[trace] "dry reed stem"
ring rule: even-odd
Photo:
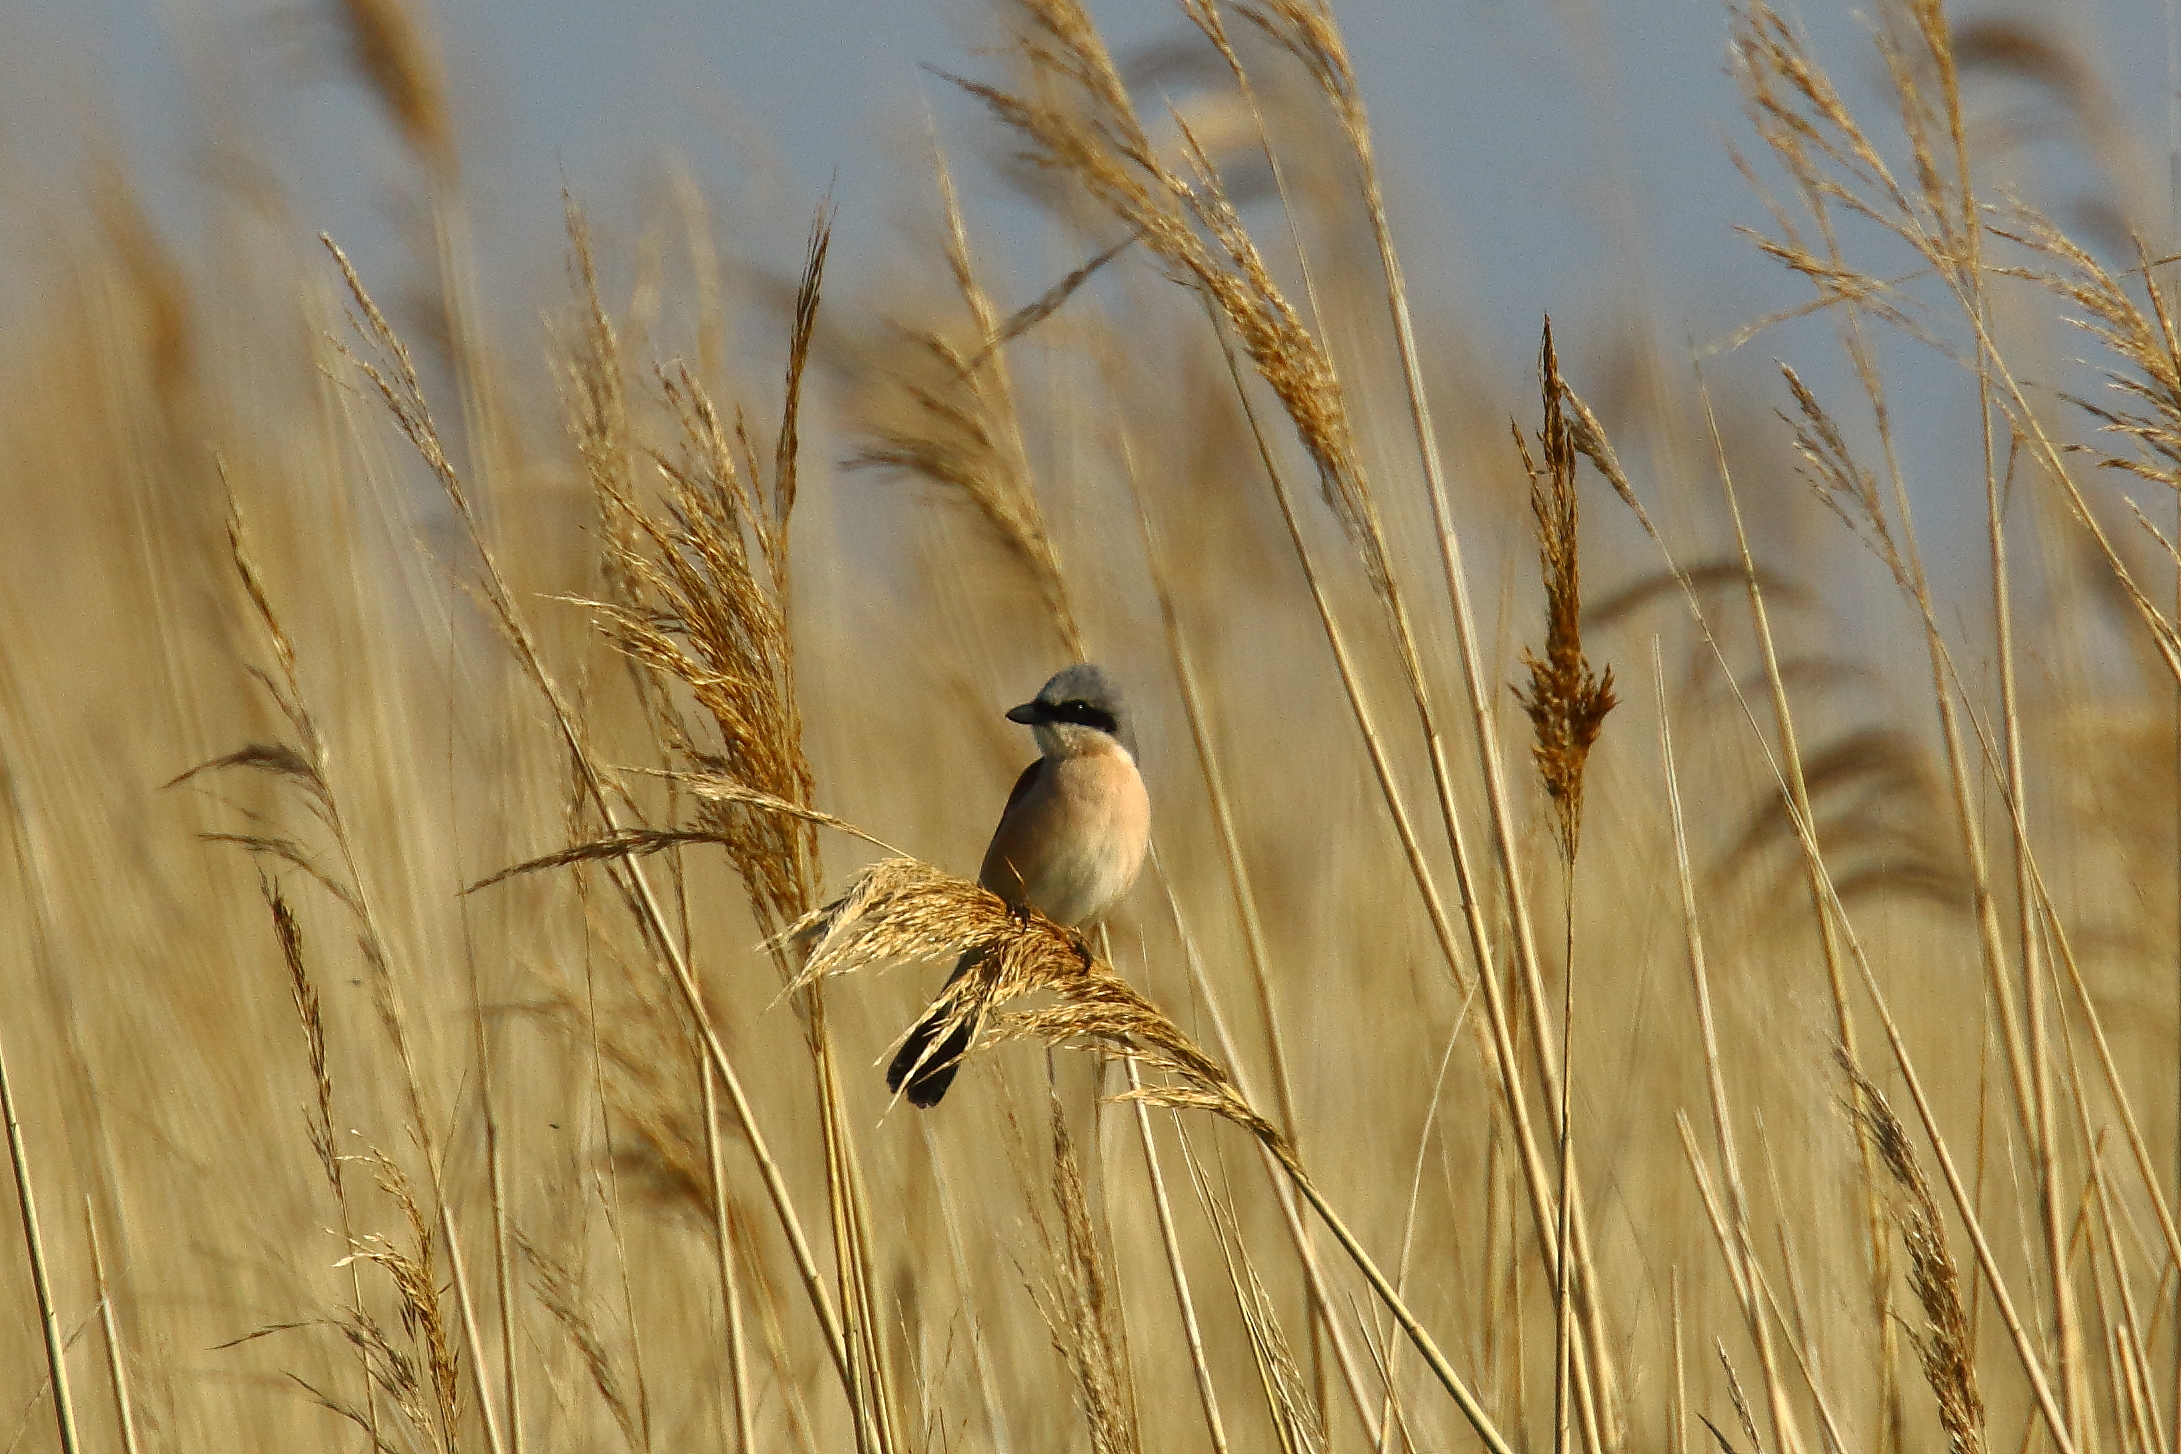
[[[756,1454],[753,1410],[740,1288],[734,1268],[736,1253],[718,1122],[717,1094],[714,1088],[712,1066],[700,1060],[699,1071],[705,1129],[706,1160],[714,1221],[715,1248],[723,1319],[727,1340],[731,1426],[735,1433],[732,1454]]]
[[[1324,1270],[1285,1164],[1260,1141],[1259,1152],[1283,1222],[1300,1265],[1318,1326],[1331,1341],[1336,1363],[1360,1422],[1376,1444],[1384,1435],[1383,1421],[1372,1418],[1359,1367],[1349,1347],[1344,1323],[1330,1316],[1331,1304]],[[1259,1098],[1251,1089],[1238,1047],[1176,897],[1172,883],[1154,847],[1151,864],[1179,936],[1196,1002],[1203,1006],[1221,1053],[1232,1067],[1245,1101],[1257,1105]]]
[[[127,1371],[127,1357],[111,1301],[100,1238],[97,1229],[95,1208],[90,1197],[85,1198],[85,1225],[104,1343],[107,1367],[124,1454],[139,1454],[140,1445],[130,1380]]]
[[[77,1454],[78,1447],[73,1401],[66,1365],[66,1349],[59,1322],[31,1174],[30,1163],[5,1058],[4,1046],[0,1046],[0,1120],[4,1120],[18,1209],[38,1310],[49,1385],[53,1392],[55,1422],[63,1454]]]
[[[1954,1164],[1901,1033],[1850,916],[1818,848],[1811,822],[1796,810],[1789,816],[1797,841],[1823,889],[1826,911],[1836,919],[1847,954],[1876,1012],[1889,1049],[1908,1086],[1921,1123],[1934,1148],[1954,1206],[1970,1234],[1979,1262],[2048,1429],[2063,1454],[2076,1454],[2076,1446],[2021,1321],[1975,1210],[1976,1205]],[[1722,669],[1731,694],[1769,773],[1785,798],[1790,796],[1782,769],[1771,750],[1753,709],[1726,659],[1693,583],[1675,560],[1579,399],[1570,399],[1578,424],[1576,446],[1597,463],[1651,538],[1683,592],[1692,617],[1707,648]]]
[[[1773,713],[1787,804],[1805,823],[1815,824],[1809,785],[1762,582],[1752,554],[1738,496],[1709,389],[1699,373],[1698,387],[1716,472],[1728,510]],[[1881,1446],[1898,1449],[1899,1398],[1895,1370],[1896,1323],[1891,1313],[1891,1258],[1878,1186],[1875,1152],[1866,1140],[1857,1138],[1866,1214],[1866,1242],[1872,1286],[1872,1310],[1880,1326]],[[1836,1041],[1853,1065],[1861,1065],[1858,1031],[1852,1010],[1838,930],[1826,907],[1824,886],[1815,861],[1805,855],[1803,866],[1811,913],[1817,928],[1834,1015]]]
[[[1683,1118],[1684,1145],[1693,1165],[1764,1375],[1776,1444],[1786,1454],[1803,1449],[1801,1433],[1778,1372],[1770,1324],[1756,1294],[1758,1261],[1750,1236],[1750,1217],[1720,1059],[1708,972],[1694,886],[1659,649],[1655,637],[1652,646],[1652,669],[1662,765],[1674,845],[1684,932],[1720,1165],[1725,1180],[1728,1203],[1724,1216],[1718,1208]]]
[[[1148,1108],[1139,1097],[1133,1108],[1151,1186],[1164,1255],[1175,1292],[1200,1403],[1205,1415],[1207,1431],[1215,1454],[1228,1454],[1229,1447],[1204,1348],[1203,1337],[1174,1225],[1173,1214],[1153,1135]],[[1143,1090],[1140,1070],[1132,1059],[1125,1064],[1132,1093]]]
[[[2107,1318],[2128,1365],[2126,1383],[2139,1421],[2142,1447],[2159,1451],[2169,1447],[2163,1429],[2164,1420],[2155,1399],[2151,1399],[2140,1374],[2147,1365],[2145,1350],[2149,1345],[2129,1271],[2120,1243],[2112,1190],[2104,1166],[2105,1136],[2101,1133],[2093,1141],[2089,1164],[2100,1223],[2123,1316],[2117,1323]],[[2087,1118],[2087,1099],[2078,1077],[2071,1089],[2080,1120]],[[2077,1069],[2074,1056],[2070,1056],[2071,1073]]]
[[[1330,1444],[1316,1402],[1295,1365],[1274,1306],[1249,1257],[1231,1201],[1218,1194],[1183,1133],[1184,1154],[1196,1195],[1217,1238],[1227,1278],[1248,1339],[1260,1390],[1282,1454],[1320,1454]]]
[[[1465,1001],[1442,1055],[1417,1146],[1403,1222],[1401,1248],[1395,1271],[1395,1286],[1404,1293],[1407,1289],[1423,1185],[1426,1156],[1437,1123],[1448,1070],[1467,1018],[1469,1003]],[[1385,1454],[1398,1412],[1394,1381],[1400,1346],[1392,1342],[1390,1330],[1380,1330],[1380,1341],[1387,1345],[1381,1361],[1382,1380],[1387,1388],[1380,1415],[1381,1425],[1375,1447],[1379,1454]]]

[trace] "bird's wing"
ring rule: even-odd
[[[1003,820],[1030,791],[1047,761],[1042,755],[1028,764],[1018,777],[1011,790],[1001,816]]]
[[[1048,761],[1041,755],[1026,766],[1016,780],[1000,816],[980,870],[980,882],[1012,903],[1023,902],[1026,887],[1019,866],[1012,864],[1001,846],[1013,826],[1010,821],[1017,808],[1036,786]]]

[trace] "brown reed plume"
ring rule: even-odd
[[[2029,248],[2046,266],[2002,268],[1997,271],[2034,281],[2077,310],[2067,321],[2096,340],[2109,356],[2101,371],[2115,404],[2066,395],[2104,432],[2120,438],[2130,451],[2105,450],[2095,456],[2099,468],[2130,474],[2173,489],[2181,484],[2181,332],[2177,332],[2171,285],[2160,285],[2156,267],[2172,259],[2154,259],[2141,237],[2132,238],[2135,267],[2115,272],[2039,212],[2023,206],[2012,229],[1994,231]]]
[[[1523,659],[1530,672],[1527,690],[1517,687],[1516,695],[1533,727],[1533,760],[1554,810],[1555,835],[1565,864],[1573,865],[1579,844],[1586,764],[1605,717],[1617,703],[1610,666],[1597,674],[1583,653],[1578,529],[1579,503],[1575,482],[1577,455],[1564,409],[1566,387],[1560,375],[1549,317],[1542,333],[1539,372],[1544,418],[1539,440],[1544,466],[1540,471],[1518,427],[1514,435],[1531,487],[1531,504],[1539,545],[1539,564],[1547,601],[1547,633],[1543,658],[1525,647]]]

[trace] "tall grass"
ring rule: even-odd
[[[1754,244],[1811,292],[1778,373],[1715,358],[1609,362],[1562,309],[1530,387],[1459,370],[1402,264],[1365,94],[1333,12],[1318,0],[1184,1],[1178,19],[1203,104],[1165,108],[1074,0],[1007,0],[958,82],[986,118],[934,159],[928,244],[902,239],[883,298],[828,272],[836,218],[820,207],[798,273],[731,311],[709,219],[684,196],[602,232],[573,197],[543,356],[487,328],[450,86],[417,11],[386,0],[341,8],[351,65],[409,152],[432,240],[405,276],[367,277],[343,253],[252,243],[236,274],[285,329],[249,338],[233,280],[169,251],[112,175],[8,362],[0,679],[4,1117],[23,1236],[1,1260],[0,1434],[16,1447],[432,1449],[1582,1449],[2163,1451],[2181,1434],[2181,924],[2181,642],[2166,489],[2181,486],[2181,366],[2162,234],[2099,241],[1986,180],[2009,156],[1979,122],[1983,81],[2033,79],[2057,113],[2091,104],[2062,42],[1898,0],[1875,15],[1868,54],[1826,56],[1761,0],[1730,8],[1743,168],[1770,220]],[[998,709],[1078,655],[1128,682],[1156,811],[1154,865],[1095,940],[1017,913],[963,878],[1027,752]],[[878,1071],[949,961],[974,948],[952,1000],[980,1031],[960,1087],[933,1113],[892,1104]],[[999,268],[961,157],[988,141],[1022,150],[1057,253],[1052,277]],[[1981,573],[1940,570],[1927,519],[1955,490],[1982,510]],[[1625,407],[1635,371],[1689,383]],[[1831,75],[1882,76],[1870,103]]]

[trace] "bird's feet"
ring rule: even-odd
[[[1097,957],[1088,937],[1078,929],[1070,928],[1066,932],[1079,958],[1081,970],[1087,975],[1096,968]]]

